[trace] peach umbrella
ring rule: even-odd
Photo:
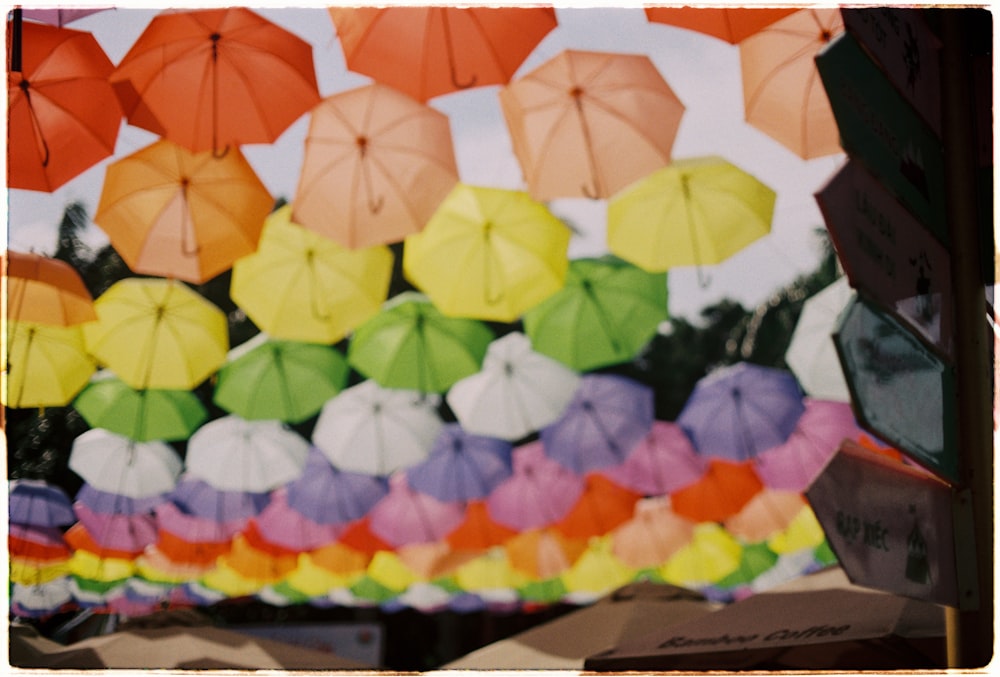
[[[607,198],[633,182],[670,162],[672,148],[685,107],[646,55],[566,50],[500,91],[501,107],[511,135],[513,147],[532,198],[543,201],[564,197]]]
[[[803,508],[807,506],[805,498],[800,493],[766,488],[757,494],[736,514],[725,519],[723,523],[728,532],[746,542],[753,543],[765,540],[787,528]]]
[[[736,44],[780,19],[796,11],[795,8],[725,7],[645,7],[644,11],[648,22],[664,24],[695,31],[721,39],[732,44]]]
[[[628,566],[639,568],[660,566],[692,539],[694,526],[693,522],[676,514],[673,510],[668,497],[659,497],[650,499],[644,499],[636,504],[634,516],[611,533],[612,550],[617,557]]]
[[[804,159],[809,159],[841,152],[838,129],[824,88],[814,61],[816,54],[834,37],[843,31],[843,22],[838,8],[807,8],[781,19],[739,43],[746,121]]]
[[[70,326],[97,319],[92,297],[79,274],[69,263],[42,255],[9,250],[4,253],[1,266],[7,285],[7,308],[6,315],[9,320],[64,326]]]
[[[511,539],[503,546],[514,569],[536,580],[546,580],[555,578],[568,570],[587,548],[587,542],[582,539],[567,537],[555,530],[546,528],[525,530]]]
[[[347,247],[356,248],[402,241],[406,235],[420,231],[458,180],[458,174],[448,117],[385,85],[374,84],[329,96],[313,109],[305,142],[305,154],[293,206],[294,221]]]

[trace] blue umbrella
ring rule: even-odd
[[[459,424],[453,423],[444,426],[436,439],[428,458],[408,470],[407,479],[411,488],[445,502],[463,502],[486,497],[496,486],[512,474],[512,445],[504,440],[468,433]]]
[[[309,453],[303,475],[286,486],[288,506],[310,520],[322,524],[342,524],[362,518],[388,491],[388,485],[385,479],[365,474],[342,471],[333,466],[318,448],[312,447]]]
[[[581,384],[573,399],[560,419],[539,431],[546,455],[579,475],[594,470],[620,465],[632,450],[651,430],[654,419],[654,398],[652,389],[638,382],[622,376],[607,374],[589,374],[582,377]]]
[[[70,525],[77,520],[69,498],[62,489],[41,480],[17,479],[9,483],[9,495],[8,518],[10,523],[46,527]]]
[[[222,523],[243,520],[258,515],[270,502],[270,493],[264,492],[224,491],[215,488],[206,482],[191,475],[182,475],[175,488],[169,495],[170,500],[185,513]]]
[[[677,419],[677,423],[690,437],[696,450],[703,455],[735,461],[745,461],[756,457],[759,453],[785,442],[805,410],[804,395],[795,377],[788,371],[741,362],[712,372],[698,381]]]
[[[86,506],[95,513],[122,515],[131,515],[154,512],[155,507],[168,500],[168,494],[159,494],[147,497],[137,498],[121,495],[116,493],[103,491],[94,487],[88,483],[84,483],[76,495],[76,502]]]

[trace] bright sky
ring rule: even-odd
[[[693,268],[669,273],[670,312],[693,319],[701,308],[727,296],[750,307],[764,301],[773,290],[816,266],[819,253],[813,231],[824,224],[813,196],[844,161],[843,154],[805,161],[744,122],[738,48],[715,38],[659,24],[648,23],[640,6],[605,8],[556,5],[559,26],[548,35],[518,72],[525,74],[566,48],[647,54],[687,108],[672,152],[675,159],[716,154],[749,172],[776,191],[777,199],[772,233],[720,265],[707,270],[711,283],[702,289]],[[461,180],[469,184],[518,189],[525,188],[499,106],[497,85],[465,91],[433,99],[430,104],[449,115]],[[51,252],[55,245],[55,231],[67,203],[82,200],[91,216],[96,209],[107,164],[151,144],[156,138],[149,132],[123,124],[114,157],[93,167],[52,194],[9,189],[8,247],[21,251]],[[331,20],[324,7],[263,7],[255,10],[311,43],[321,95],[326,96],[369,83],[368,77],[347,72]],[[306,114],[271,145],[244,146],[242,150],[274,196],[294,197],[308,124]],[[93,32],[113,62],[117,64],[157,11],[134,6],[96,13],[73,23],[68,27]],[[571,242],[570,257],[605,254],[605,201],[575,199],[554,201],[549,207],[583,231]],[[97,226],[91,226],[86,239],[95,248],[108,241]]]

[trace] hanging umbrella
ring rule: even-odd
[[[464,429],[471,433],[513,441],[554,422],[561,416],[579,386],[580,377],[558,361],[534,351],[530,340],[521,332],[512,332],[490,343],[480,371],[456,382],[447,393],[447,403]]]
[[[802,393],[793,375],[788,371],[742,362],[713,371],[698,381],[677,418],[677,423],[690,437],[696,450],[703,455],[737,461],[751,460],[763,451],[786,441],[805,410]]]
[[[373,84],[329,96],[313,109],[305,144],[305,154],[293,205],[293,219],[308,229],[334,240],[346,247],[357,248],[402,241],[408,234],[419,232],[459,179],[448,119],[445,115],[385,85]]]
[[[414,292],[402,292],[383,305],[382,311],[360,326],[353,335],[348,350],[348,362],[359,372],[386,388],[415,390],[425,393],[443,393],[460,379],[479,371],[489,344],[495,336],[487,325],[474,319],[444,316],[424,295]]]
[[[649,432],[628,454],[623,463],[597,471],[620,485],[651,497],[670,493],[691,484],[701,478],[707,468],[707,460],[696,453],[686,433],[675,423],[655,420]]]
[[[137,442],[103,429],[95,428],[80,435],[73,442],[67,466],[76,473],[86,482],[99,490],[137,498],[148,497],[169,492],[175,486],[183,464],[181,458],[173,448],[161,441]]]
[[[561,578],[569,592],[569,597],[579,602],[593,601],[626,584],[632,580],[634,571],[614,554],[609,537],[592,539],[588,544],[587,549]]]
[[[247,420],[273,419],[293,423],[301,422],[317,414],[325,402],[336,395],[347,383],[348,367],[345,358],[335,349],[324,345],[274,339],[264,334],[258,335],[229,352],[226,363],[219,369],[213,400],[220,407]]]
[[[731,573],[715,582],[714,587],[724,590],[730,590],[738,600],[748,586],[771,570],[778,562],[779,556],[770,549],[765,542],[748,544],[743,547],[736,569]]]
[[[90,15],[111,8],[85,9],[56,8],[50,9],[27,9],[22,9],[22,16],[24,19],[36,21],[60,27]]]
[[[29,585],[41,585],[67,576],[70,572],[69,563],[73,556],[67,559],[50,561],[46,560],[37,560],[25,558],[9,558],[9,581],[16,584]]]
[[[195,429],[204,422],[209,414],[197,396],[189,390],[149,389],[136,390],[107,370],[102,370],[93,376],[88,384],[73,401],[73,406],[92,428],[103,428],[139,442],[158,440],[170,441],[187,439]]]
[[[467,88],[506,83],[545,35],[557,26],[555,11],[550,7],[415,7],[360,8],[330,7],[329,11],[349,70],[365,74],[420,101]]]
[[[489,551],[464,564],[455,571],[454,578],[456,583],[463,591],[474,592],[486,601],[502,601],[506,598],[516,598],[513,590],[524,583],[526,577],[513,569],[505,551],[498,548]]]
[[[382,245],[352,251],[327,238],[307,230],[291,220],[292,208],[286,204],[267,217],[257,251],[240,259],[234,264],[230,291],[234,302],[244,310],[257,326],[275,338],[328,344],[336,342],[377,313],[388,294],[394,255]]]
[[[653,422],[653,393],[651,388],[625,377],[611,374],[589,374],[582,377],[581,384],[569,406],[557,421],[541,430],[540,436],[547,455],[578,474],[621,464],[633,448],[650,432]]]
[[[84,333],[87,349],[126,383],[134,388],[192,389],[217,370],[224,360],[228,346],[228,329],[225,315],[215,306],[181,282],[155,278],[126,278],[114,284],[98,298],[95,304],[99,318],[97,322],[85,324]]]
[[[70,499],[61,488],[44,480],[24,479],[15,479],[8,482],[8,521],[13,524],[37,527],[55,527],[69,525],[76,521]]]
[[[737,513],[725,519],[723,523],[727,531],[744,542],[753,543],[764,541],[785,530],[807,504],[803,495],[799,492],[778,490],[766,488],[759,492]]]
[[[349,525],[339,536],[338,543],[354,551],[370,557],[380,550],[393,550],[393,545],[384,540],[370,529],[371,519],[369,514]]]
[[[98,319],[93,307],[93,300],[77,271],[69,264],[61,260],[33,253],[24,253],[6,250],[0,263],[6,283],[7,304],[6,315],[8,320],[60,326],[71,326]]]
[[[319,449],[311,447],[307,459],[305,469],[301,476],[287,485],[287,503],[289,507],[310,520],[325,525],[342,525],[364,517],[375,504],[384,497],[388,490],[388,485],[384,479],[367,474],[344,471],[334,467]]]
[[[308,442],[297,433],[276,421],[248,421],[235,415],[228,415],[205,424],[194,433],[188,443],[186,461],[186,473],[201,479],[220,490],[234,491],[266,492],[302,476],[308,452]]]
[[[771,24],[739,43],[745,113],[745,120],[805,160],[841,152],[839,134],[826,93],[815,65],[814,58],[827,43],[844,29],[839,8],[805,8]]]
[[[10,593],[10,610],[16,616],[24,618],[43,618],[57,612],[66,605],[72,602],[72,594],[70,590],[68,578],[59,578],[43,584],[29,585],[14,583]]]
[[[13,408],[64,406],[70,403],[76,395],[87,383],[97,366],[85,346],[82,324],[67,327],[12,321],[6,327],[6,359],[0,391],[0,400],[6,406]]]
[[[661,496],[653,499],[644,499],[636,503],[634,516],[615,529],[611,534],[612,550],[621,561],[631,567],[642,569],[660,566],[691,541],[695,524],[674,512],[668,497]]]
[[[841,277],[835,282],[815,294],[804,302],[784,357],[789,368],[795,375],[806,394],[818,399],[850,402],[850,396],[832,336],[837,326],[838,318],[854,295],[846,277]]]
[[[500,103],[512,140],[513,148],[531,195],[538,200],[566,197],[608,198],[626,186],[670,162],[672,148],[685,107],[646,55],[566,50],[499,91]]]
[[[115,68],[91,33],[29,22],[21,24],[20,71],[13,71],[8,63],[8,187],[51,192],[113,153],[122,119],[122,110],[107,79]],[[12,22],[8,21],[8,42],[11,38]]]
[[[74,508],[80,522],[98,546],[131,553],[134,558],[148,546],[157,541],[157,531],[155,521],[151,514],[120,514],[95,512],[85,505],[77,503]]]
[[[257,247],[264,219],[272,208],[273,198],[238,148],[218,159],[207,152],[193,153],[169,141],[160,140],[109,165],[94,220],[107,235],[116,251],[133,272],[180,279],[193,283],[206,282],[232,267],[235,260],[253,252]]]
[[[536,350],[582,372],[605,366],[631,361],[656,334],[659,325],[668,318],[666,274],[650,273],[611,256],[598,259],[576,259],[570,262],[564,287],[525,313],[523,318],[525,330]]]
[[[506,542],[503,546],[514,569],[534,580],[541,581],[554,579],[567,571],[586,549],[587,545],[586,540],[567,537],[553,529],[529,529],[522,532]]]
[[[126,496],[112,492],[103,491],[85,482],[75,496],[74,503],[85,505],[93,511],[98,513],[130,515],[154,512],[155,508],[166,501],[169,494],[157,494],[147,497],[134,497]]]
[[[793,517],[787,527],[778,533],[772,535],[768,540],[769,547],[777,553],[782,555],[808,549],[813,550],[820,547],[827,540],[824,531],[811,507],[807,504]]]
[[[494,547],[502,545],[511,538],[515,536],[517,532],[495,521],[490,515],[486,503],[482,500],[474,500],[466,504],[464,521],[454,530],[448,534],[446,540],[449,545],[457,549],[478,552],[482,552]]]
[[[342,542],[338,541],[320,547],[308,554],[309,561],[318,568],[322,568],[336,575],[348,578],[354,575],[363,574],[373,554],[353,549]]]
[[[738,570],[743,547],[718,524],[707,522],[695,525],[692,540],[671,557],[658,571],[666,582],[684,587],[699,587],[713,583]]]
[[[133,560],[142,552],[142,548],[134,549],[120,549],[99,543],[97,539],[82,522],[78,522],[65,532],[64,539],[74,552],[84,551],[96,557],[104,559]]]
[[[286,490],[282,488],[275,491],[269,504],[261,513],[250,520],[250,524],[265,541],[295,552],[304,552],[312,550],[335,541],[340,531],[337,525],[318,523],[301,514],[289,505]]]
[[[428,295],[444,315],[510,322],[562,287],[566,276],[570,229],[543,205],[522,191],[473,186],[459,183],[444,199],[422,231],[406,238],[403,259],[404,274],[413,284]]]
[[[796,8],[726,7],[681,7],[645,7],[644,11],[648,22],[660,23],[703,33],[733,44],[737,44],[778,20],[796,11]]]
[[[737,513],[765,487],[749,462],[733,462],[714,458],[709,460],[708,468],[701,479],[670,494],[673,508],[676,513],[696,522],[721,521]]]
[[[467,433],[458,423],[449,423],[444,426],[435,441],[427,458],[407,470],[407,480],[410,487],[445,502],[464,502],[485,497],[512,472],[511,458],[512,448],[508,442],[494,438]]]
[[[270,499],[269,494],[265,492],[252,492],[236,490],[229,491],[218,489],[196,476],[184,472],[169,497],[171,502],[187,514],[208,518],[220,523],[244,520],[257,514],[266,506]]]
[[[320,101],[310,44],[247,8],[234,7],[185,11],[169,10],[156,15],[119,63],[110,79],[123,104],[130,124],[150,130],[194,152],[210,151],[218,156],[235,145],[274,142],[286,128]]]
[[[396,470],[412,466],[426,458],[443,425],[443,422],[435,410],[441,399],[435,395],[426,395],[413,391],[383,388],[374,381],[366,380],[345,390],[324,404],[312,433],[312,441],[338,470],[386,477]]]
[[[770,232],[776,193],[751,175],[720,157],[710,156],[674,161],[669,165],[650,174],[617,194],[609,201],[607,219],[607,244],[613,253],[648,271],[661,272],[677,267],[714,265],[723,261]]]
[[[585,539],[595,536],[605,535],[633,517],[635,505],[641,496],[615,484],[600,475],[592,473],[586,476],[584,491],[568,514],[551,526],[567,537]]]
[[[461,506],[457,503],[445,502],[410,488],[404,473],[397,473],[389,479],[389,493],[370,510],[368,515],[371,532],[393,547],[409,544],[441,541],[462,522],[464,514]]]
[[[533,441],[515,448],[512,453],[513,473],[491,491],[486,501],[491,517],[499,523],[521,531],[547,526],[564,517],[578,501],[584,489],[584,478],[547,457],[540,441]]]
[[[35,526],[19,524],[11,522],[9,526],[7,536],[8,550],[10,557],[52,562],[67,559],[70,555],[69,546],[63,537],[62,531],[56,527]]]

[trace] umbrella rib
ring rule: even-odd
[[[752,109],[755,108],[758,98],[763,95],[764,91],[771,82],[786,68],[793,65],[799,60],[811,52],[819,51],[814,40],[808,44],[804,45],[776,64],[760,81],[755,88],[749,101],[745,103],[745,107],[747,115],[751,114]],[[801,34],[792,33],[797,37],[801,37]]]

